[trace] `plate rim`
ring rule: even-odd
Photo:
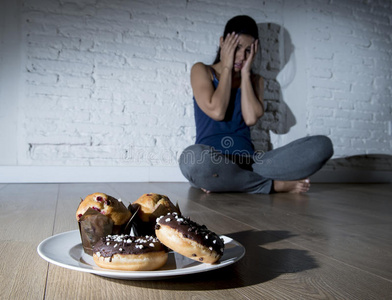
[[[91,268],[80,266],[71,265],[55,259],[46,254],[45,253],[45,246],[49,243],[64,236],[68,236],[72,238],[76,238],[74,235],[80,236],[79,230],[69,230],[71,231],[62,232],[48,237],[41,241],[37,247],[37,252],[41,258],[48,262],[61,267],[73,270],[111,278],[131,280],[150,280],[170,278],[178,276],[194,274],[215,270],[228,266],[242,259],[246,252],[244,246],[237,241],[225,235],[218,235],[225,240],[230,240],[224,244],[233,243],[237,247],[241,253],[235,257],[230,257],[218,264],[206,264],[200,263],[196,266],[183,269],[162,270],[146,271],[127,271],[106,269],[88,264]],[[71,248],[82,244],[80,239],[78,242],[68,245]],[[71,255],[70,258],[74,259]]]

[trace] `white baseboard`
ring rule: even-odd
[[[0,183],[33,183],[88,182],[187,182],[178,167],[67,167],[45,166],[0,166]],[[311,177],[311,182],[316,183],[392,183],[392,171],[386,171],[355,169],[350,168],[328,169],[323,168]]]
[[[0,166],[0,183],[37,183],[78,182],[186,182],[178,167],[79,167],[35,166]]]

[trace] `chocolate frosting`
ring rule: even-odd
[[[214,250],[219,255],[223,255],[224,247],[224,243],[222,239],[215,233],[207,229],[206,225],[201,225],[191,220],[187,217],[183,217],[174,212],[175,213],[168,213],[167,215],[159,217],[156,221],[157,223],[155,227],[156,230],[159,230],[161,225],[165,225],[177,230],[181,233],[183,237],[193,240],[202,245],[208,247],[212,251]]]
[[[106,237],[102,237],[93,247],[95,253],[100,256],[107,257],[111,257],[115,254],[121,254],[125,255],[130,254],[142,254],[151,252],[166,251],[166,249],[164,245],[160,243],[158,239],[151,236],[141,236],[137,237],[126,234],[120,235],[107,235]]]

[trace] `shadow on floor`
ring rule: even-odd
[[[156,289],[185,290],[192,290],[197,291],[208,290],[231,289],[247,286],[255,285],[266,282],[286,273],[295,273],[319,267],[314,258],[309,255],[307,251],[295,249],[267,249],[261,246],[280,241],[295,236],[287,231],[244,231],[231,234],[229,236],[243,245],[246,250],[245,256],[239,261],[234,264],[224,268],[213,271],[173,278],[166,280],[164,284],[159,283],[163,281],[121,281],[110,279],[105,279],[115,281],[125,285]]]
[[[326,164],[331,168],[335,168],[335,169],[340,167],[362,169],[368,170],[387,171],[392,171],[392,155],[382,154],[366,154],[362,155],[358,155],[332,159]]]
[[[358,155],[331,159],[326,164],[319,172],[311,176],[311,181],[321,183],[392,183],[392,155],[382,154],[365,154],[363,155]]]

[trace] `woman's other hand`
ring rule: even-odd
[[[242,75],[249,75],[251,72],[252,65],[255,58],[256,54],[258,50],[258,40],[255,40],[251,45],[250,53],[249,53],[248,57],[247,57],[243,67],[241,70]]]

